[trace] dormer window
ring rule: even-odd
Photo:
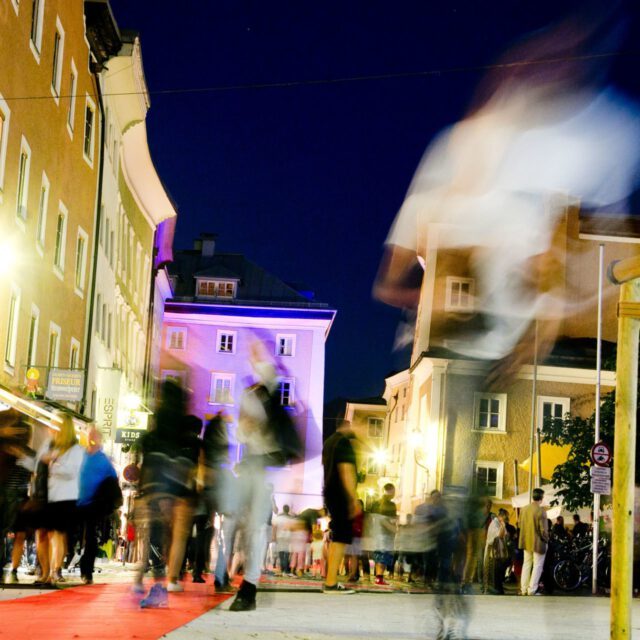
[[[235,298],[236,292],[236,282],[232,280],[199,279],[197,285],[197,295],[204,297],[226,298],[230,299]]]

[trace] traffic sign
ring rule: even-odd
[[[612,457],[611,451],[608,445],[604,442],[600,441],[594,445],[591,449],[591,459],[594,464],[600,466],[607,466],[610,464]]]
[[[596,494],[611,495],[611,468],[599,466],[590,466],[591,486],[591,492]]]

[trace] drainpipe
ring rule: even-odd
[[[96,221],[92,271],[85,351],[85,372],[83,388],[81,413],[85,413],[87,397],[88,377],[92,338],[96,287],[97,279],[97,270],[102,211],[102,197],[104,164],[105,118],[103,100],[99,76],[102,66],[96,62],[92,62],[91,71],[95,78],[96,84],[96,90],[100,115],[100,134],[98,180],[96,200]]]

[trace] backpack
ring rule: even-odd
[[[274,437],[278,450],[270,455],[269,466],[284,466],[289,463],[301,460],[303,456],[304,448],[291,414],[280,402],[279,392],[270,393],[265,386],[261,385],[255,392],[261,400],[267,416],[267,424]]]

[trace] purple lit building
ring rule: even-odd
[[[322,467],[321,463],[325,349],[325,342],[337,312],[326,304],[315,301],[311,293],[284,282],[240,254],[215,253],[215,236],[203,233],[191,250],[177,251],[169,270],[173,295],[166,303],[163,322],[160,378],[175,377],[191,392],[191,412],[206,421],[222,409],[231,416],[230,434],[232,459],[239,460],[243,450],[235,441],[240,398],[244,388],[255,382],[249,358],[250,344],[259,338],[266,344],[278,372],[280,400],[294,412],[305,447],[304,461],[284,468],[278,472],[274,490],[279,508],[286,502],[295,510],[322,505]]]

